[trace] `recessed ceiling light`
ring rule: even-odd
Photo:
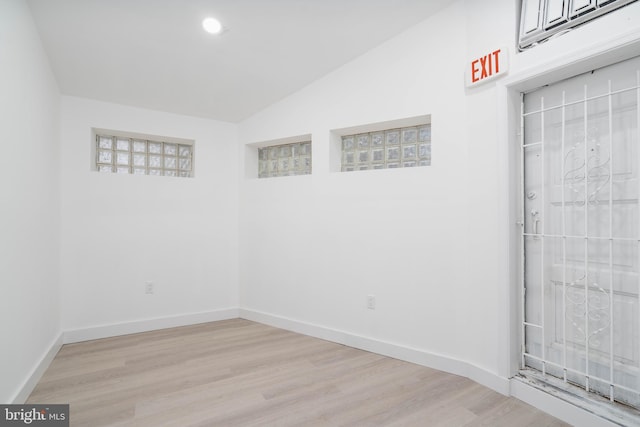
[[[222,25],[217,19],[210,17],[203,20],[202,25],[205,31],[212,34],[217,34],[221,33],[222,29]]]

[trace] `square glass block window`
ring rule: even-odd
[[[193,145],[189,144],[147,140],[109,135],[96,135],[96,142],[95,170],[109,173],[185,177],[191,177],[193,169]]]
[[[303,142],[266,147],[258,149],[258,178],[300,175],[306,175],[311,174],[312,162],[311,160],[312,156],[311,141]]]
[[[342,172],[349,171],[425,166],[429,166],[431,162],[431,124],[422,125],[353,135],[346,135],[342,137]]]
[[[137,140],[133,140],[133,151],[137,153],[146,153],[147,149],[147,145],[146,141]]]
[[[149,153],[157,154],[161,154],[162,152],[162,143],[158,142],[151,142],[151,140],[148,144],[148,149]]]
[[[98,148],[100,149],[104,149],[111,150],[113,146],[113,139],[112,137],[104,136],[99,136],[98,139]]]
[[[129,139],[119,138],[117,138],[116,143],[116,149],[119,151],[129,151],[130,142]]]

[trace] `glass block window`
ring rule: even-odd
[[[169,176],[178,177],[191,177],[193,168],[193,145],[107,135],[96,135],[96,169],[101,172],[143,175]]]
[[[259,163],[259,178],[299,175],[304,175],[311,174],[312,168],[312,149],[310,140],[303,142],[271,146],[258,149]]]
[[[426,166],[431,165],[431,124],[422,125],[360,134],[342,136],[342,172],[349,171]]]

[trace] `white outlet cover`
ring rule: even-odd
[[[374,295],[369,295],[367,298],[367,308],[370,309],[375,309],[376,303],[376,299]]]

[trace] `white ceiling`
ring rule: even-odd
[[[301,88],[438,11],[453,0],[28,0],[33,15],[61,91],[65,94],[164,111],[234,122],[240,121]],[[217,17],[226,29],[222,35],[214,36],[202,31],[201,20],[210,15]]]

